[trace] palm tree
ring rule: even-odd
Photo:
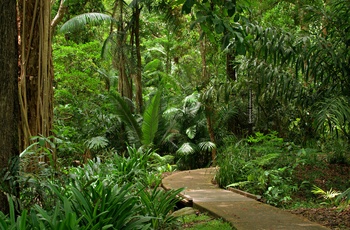
[[[110,35],[106,40],[104,45],[103,52],[106,53],[105,48],[110,47],[110,51],[112,52],[112,63],[114,68],[118,70],[118,91],[122,97],[126,97],[133,101],[133,79],[135,84],[135,98],[137,111],[142,112],[143,103],[142,94],[141,69],[140,32],[140,15],[142,7],[139,6],[141,1],[135,0],[129,6],[131,7],[132,13],[131,17],[128,16],[128,10],[126,2],[122,0],[119,0],[114,3],[112,14],[111,16],[103,13],[86,13],[75,17],[66,22],[61,28],[60,32],[66,32],[78,30],[88,23],[98,23],[104,21],[108,21],[112,22],[110,26]],[[130,40],[131,48],[127,43],[128,37]],[[133,65],[134,59],[136,60],[136,67]],[[136,53],[136,59],[133,55],[135,49]],[[128,50],[131,55],[127,54]],[[127,36],[130,32],[130,37]],[[107,44],[113,44],[110,46]]]

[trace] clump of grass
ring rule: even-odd
[[[229,223],[225,222],[221,219],[216,219],[204,213],[199,213],[198,210],[196,214],[187,215],[182,218],[182,227],[183,229],[192,230],[214,230],[218,229],[223,230],[231,230],[235,229]]]

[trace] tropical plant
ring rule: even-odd
[[[291,199],[292,194],[298,190],[301,185],[294,181],[292,176],[295,168],[302,162],[295,153],[300,148],[289,148],[283,141],[283,139],[278,137],[276,131],[266,135],[258,133],[244,140],[234,142],[219,156],[218,163],[220,167],[215,179],[221,187],[236,187],[260,196],[268,203],[277,206],[281,206],[289,203]]]
[[[0,212],[0,228],[5,229],[104,229],[110,228],[117,229],[163,229],[164,225],[171,226],[177,222],[176,218],[171,215],[172,211],[179,200],[178,195],[182,190],[158,191],[161,177],[160,173],[164,172],[163,166],[169,163],[165,158],[149,150],[145,151],[129,147],[125,157],[115,154],[112,159],[105,158],[103,163],[98,157],[95,161],[89,161],[82,167],[74,167],[62,172],[49,169],[46,175],[44,170],[35,175],[25,174],[20,175],[17,183],[23,187],[21,200],[13,202],[13,198],[9,197],[11,213],[7,216]],[[21,214],[16,218],[14,214],[17,210]]]
[[[172,141],[177,147],[176,151],[177,159],[179,160],[180,168],[196,168],[205,166],[209,164],[211,158],[210,153],[212,149],[216,148],[215,143],[208,141],[209,137],[206,136],[207,130],[206,121],[203,113],[202,106],[199,100],[199,93],[194,93],[186,97],[183,101],[182,108],[168,108],[165,112],[167,119],[176,121],[176,122],[172,131]]]
[[[326,191],[320,188],[315,185],[314,184],[312,191],[310,191],[314,194],[319,195],[325,200],[326,200],[326,203],[334,205],[338,199],[335,199],[342,193],[331,188],[330,190]]]
[[[142,124],[139,124],[138,119],[135,118],[136,115],[133,115],[130,104],[118,94],[110,94],[113,99],[112,104],[117,107],[115,111],[117,117],[124,123],[127,133],[129,144],[137,147],[146,146],[151,147],[154,143],[156,134],[158,130],[158,126],[161,118],[160,114],[161,94],[162,90],[159,90],[154,96],[149,104],[145,110],[142,119]]]
[[[141,200],[143,204],[142,213],[147,216],[155,217],[151,221],[151,227],[154,229],[171,229],[175,227],[175,226],[179,224],[176,220],[177,220],[177,216],[172,215],[175,206],[181,199],[178,195],[185,189],[181,188],[176,190],[167,190],[169,191],[160,190],[158,186],[156,186],[151,190],[143,190],[139,193]]]

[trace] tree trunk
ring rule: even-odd
[[[205,107],[206,113],[206,119],[207,127],[209,134],[210,140],[211,142],[216,144],[216,142],[214,130],[213,125],[213,121],[212,117],[214,112],[213,113],[213,109],[209,106],[207,106]],[[215,165],[216,163],[216,158],[217,152],[216,147],[212,149],[211,155],[212,161],[212,165]]]
[[[19,141],[18,136],[18,86],[17,88],[18,80],[18,48],[16,14],[16,1],[12,0],[3,0],[0,5],[0,16],[1,20],[0,27],[0,71],[0,120],[0,170],[7,170],[11,159],[19,155],[18,144]],[[0,187],[0,211],[1,211],[7,214],[9,211],[7,197],[3,192],[4,187]]]
[[[206,58],[207,54],[207,41],[205,35],[200,42],[201,63],[202,67],[202,79],[201,77],[202,83],[202,87],[206,86],[209,80],[208,72],[207,67],[207,62]],[[210,140],[212,143],[216,143],[214,130],[213,125],[213,121],[212,116],[213,118],[214,110],[213,105],[211,100],[207,101],[205,101],[205,110],[206,122]],[[211,152],[212,164],[215,165],[216,163],[216,148],[213,148]]]
[[[124,13],[124,9],[123,0],[120,0],[115,3],[119,5],[119,16],[117,32],[118,39],[117,44],[117,48],[116,61],[114,61],[117,67],[119,73],[118,84],[118,90],[122,97],[126,97],[132,100],[132,89],[130,79],[130,77],[128,77],[126,65],[127,58],[125,54],[126,42],[126,32],[124,26],[124,19],[123,15]]]
[[[234,68],[234,66],[235,56],[234,51],[228,51],[227,55],[226,56],[226,71],[228,79],[233,80],[231,81],[236,81],[236,72]]]
[[[51,5],[49,1],[45,0],[21,0],[17,2],[20,20],[20,53],[21,71],[19,81],[19,96],[21,117],[20,134],[20,150],[22,151],[30,145],[32,136],[40,136],[49,137],[51,134],[53,111],[52,103],[53,97],[53,91],[52,87],[53,77],[52,59],[50,14],[51,10]],[[33,170],[37,167],[33,162],[38,162],[38,158],[30,163],[29,171]],[[39,161],[46,161],[48,158],[38,155]],[[53,157],[55,161],[55,155]]]
[[[142,111],[143,104],[142,91],[142,85],[141,60],[140,40],[140,17],[141,9],[138,4],[135,7],[135,43],[136,49],[137,63],[135,83],[135,88],[136,98],[135,98],[137,109],[141,114]]]

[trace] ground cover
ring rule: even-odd
[[[346,229],[350,229],[350,206],[342,209],[337,207],[331,202],[315,196],[307,195],[306,191],[301,190],[291,198],[296,202],[290,208],[290,212],[308,219],[335,230]],[[295,171],[295,176],[301,181],[307,181],[319,187],[332,189],[340,191],[344,191],[350,182],[350,166],[342,164],[331,164],[324,162],[324,165],[308,165],[301,167],[300,165]]]
[[[223,221],[223,220],[215,218],[205,213],[202,213],[197,210],[195,210],[195,214],[186,215],[181,219],[182,223],[182,229],[193,230],[214,230],[218,229],[223,230],[230,230],[235,229],[228,223]]]

